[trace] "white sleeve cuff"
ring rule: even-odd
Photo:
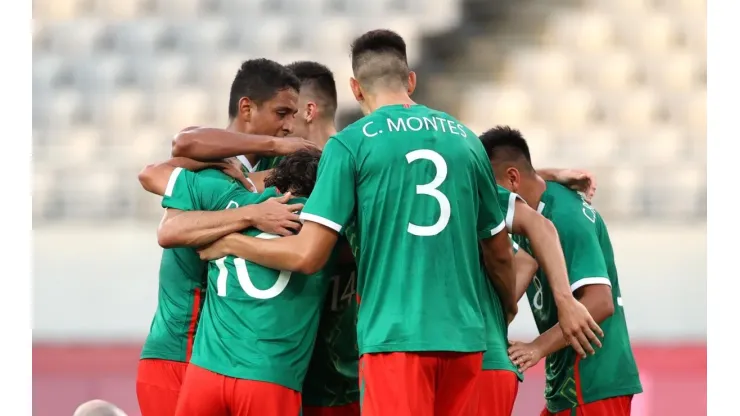
[[[604,277],[588,277],[580,279],[571,285],[571,291],[574,292],[578,289],[585,286],[590,285],[607,285],[611,287],[611,282],[608,278]]]
[[[314,222],[320,224],[337,232],[340,233],[342,229],[341,225],[335,222],[320,216],[308,213],[302,212],[299,217],[301,221],[309,221]]]

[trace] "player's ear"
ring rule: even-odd
[[[351,77],[349,81],[350,86],[353,94],[356,100],[356,101],[360,102],[364,101],[364,96],[362,90],[358,81],[353,77]]]
[[[310,123],[314,120],[318,118],[319,114],[319,110],[317,104],[314,102],[310,101],[306,103],[304,118],[306,122],[306,123]]]
[[[247,122],[251,122],[252,108],[252,101],[247,97],[243,97],[239,100],[238,107],[239,113],[239,117],[242,121]]]
[[[413,70],[409,72],[408,81],[408,95],[411,96],[415,90],[416,86],[417,79],[416,74]]]
[[[518,192],[519,187],[520,183],[520,174],[517,169],[513,167],[509,167],[506,171],[506,179],[510,184],[513,192]]]

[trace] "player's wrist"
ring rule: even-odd
[[[557,291],[553,290],[553,297],[555,301],[556,305],[560,305],[565,304],[571,302],[575,299],[572,292],[570,291],[570,287],[568,287],[567,290],[563,289]]]
[[[255,210],[254,206],[249,205],[247,206],[238,208],[233,211],[238,211],[237,216],[237,221],[240,229],[245,229],[251,227],[255,224]]]

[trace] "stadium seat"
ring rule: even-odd
[[[196,89],[186,88],[181,88],[171,92],[164,92],[157,95],[155,101],[157,119],[161,122],[162,127],[170,131],[178,131],[184,127],[196,125],[208,125],[210,112],[208,96],[204,91]]]
[[[651,13],[642,16],[628,15],[620,16],[617,20],[620,38],[626,47],[645,52],[660,52],[675,49],[678,45],[679,37],[679,33],[676,27],[676,23],[669,14]]]
[[[498,88],[480,85],[467,92],[466,105],[461,112],[464,119],[469,120],[473,123],[479,125],[504,124],[514,126],[525,124],[531,117],[533,108],[530,97],[523,89],[514,87]]]
[[[70,126],[74,123],[74,118],[79,111],[82,105],[82,98],[80,92],[70,91],[58,91],[43,104],[46,108],[45,112],[47,119],[48,125],[56,129],[64,128]]]
[[[507,70],[509,76],[513,83],[527,86],[538,90],[553,91],[557,91],[566,90],[573,80],[573,70],[571,62],[568,55],[555,48],[542,51],[538,50],[519,50],[510,57],[509,66]]]
[[[550,20],[545,37],[557,46],[569,49],[575,52],[584,51],[601,51],[609,48],[614,43],[615,37],[614,29],[608,15],[594,10],[578,10],[570,12],[555,14]]]
[[[601,103],[605,105],[607,119],[616,126],[622,126],[626,128],[646,128],[656,121],[660,112],[659,102],[657,96],[651,89],[644,88],[621,92],[619,93],[603,93]]]
[[[600,186],[601,193],[608,192],[609,208],[615,216],[631,219],[636,219],[644,207],[641,201],[640,188],[641,176],[633,166],[617,165],[603,181],[604,186]]]
[[[92,161],[98,151],[100,143],[100,134],[98,130],[93,128],[71,128],[57,131],[49,135],[50,145],[44,159],[44,163],[49,165],[67,169],[73,169]]]
[[[685,136],[681,130],[671,125],[662,125],[644,129],[637,129],[629,131],[623,136],[627,151],[625,155],[628,160],[635,163],[635,165],[649,165],[670,166],[678,164],[685,149]]]
[[[104,117],[102,121],[107,128],[115,130],[129,128],[141,124],[143,107],[147,98],[140,90],[132,89],[121,89],[105,97],[104,108]]]
[[[614,130],[607,127],[595,125],[587,125],[580,129],[562,134],[556,145],[560,150],[562,160],[572,162],[576,162],[584,166],[601,166],[609,164],[610,160],[614,155],[619,144],[619,138],[617,134]]]
[[[107,19],[116,20],[129,19],[137,17],[144,13],[147,0],[129,0],[125,1],[109,0],[93,0],[94,6],[92,11],[97,16]]]
[[[79,4],[83,0],[33,0],[32,5],[33,19],[58,20],[69,19],[75,17],[79,8]]]
[[[650,54],[644,58],[647,77],[647,83],[668,92],[687,91],[693,90],[699,82],[702,69],[694,54],[686,50],[682,50],[664,54]]]
[[[594,87],[606,91],[623,91],[630,88],[633,88],[638,80],[638,67],[632,54],[625,50],[621,49],[593,53],[579,54],[576,58],[576,64],[579,81],[585,86]]]
[[[85,55],[91,53],[97,39],[103,32],[104,23],[97,19],[75,19],[47,24],[50,30],[52,50],[56,53],[64,56],[69,60],[72,56]]]
[[[537,120],[541,122],[546,122],[551,128],[557,132],[571,131],[578,130],[584,127],[594,120],[595,102],[593,96],[588,89],[572,88],[560,92],[545,94],[537,94]]]

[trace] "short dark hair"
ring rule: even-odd
[[[318,104],[324,107],[324,115],[329,116],[333,119],[337,109],[337,91],[334,76],[331,70],[326,66],[314,61],[298,61],[287,65],[287,68],[292,71],[301,83],[301,87],[304,92],[309,91],[317,97]]]
[[[528,145],[521,132],[508,126],[496,126],[480,135],[479,137],[489,158],[495,164],[505,162],[513,162],[518,163],[524,167],[533,171],[530,152]]]
[[[269,175],[264,180],[265,187],[274,187],[283,192],[292,192],[294,196],[308,197],[313,190],[316,180],[321,151],[314,149],[304,149],[282,158]]]
[[[409,71],[406,50],[406,43],[400,35],[390,30],[380,29],[367,32],[354,40],[351,46],[351,55],[352,67],[355,77],[361,84],[369,86],[378,81],[383,81],[388,84],[398,82],[407,87]]]
[[[247,97],[259,105],[273,98],[280,91],[290,89],[300,92],[300,83],[297,77],[283,65],[269,59],[261,58],[244,61],[236,74],[231,86],[228,112],[230,119],[234,119],[238,113],[239,102],[242,98]]]

